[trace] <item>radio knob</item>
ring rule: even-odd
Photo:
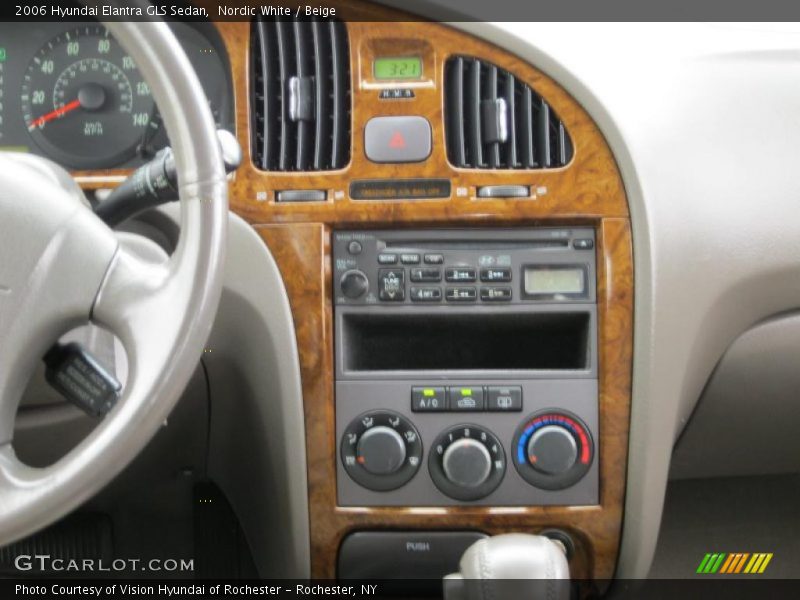
[[[343,274],[340,280],[340,288],[345,297],[352,299],[357,299],[364,295],[369,290],[369,284],[367,276],[361,270],[349,270]]]
[[[559,475],[567,472],[573,467],[578,457],[578,449],[575,439],[571,433],[561,426],[555,425],[548,425],[537,430],[531,437],[527,446],[527,455],[530,465],[536,470],[549,475]]]
[[[442,467],[447,478],[451,482],[461,487],[468,488],[476,488],[485,482],[491,473],[492,465],[492,460],[488,450],[484,444],[474,439],[462,438],[449,445],[442,458]]]
[[[365,470],[375,475],[388,475],[398,471],[405,461],[406,457],[406,447],[402,437],[392,428],[385,426],[376,426],[366,431],[359,440],[357,450],[357,460]]]

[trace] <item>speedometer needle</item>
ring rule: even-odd
[[[80,100],[76,99],[61,107],[47,113],[32,121],[28,128],[31,131],[36,128],[41,126],[50,121],[59,118],[81,106]]]

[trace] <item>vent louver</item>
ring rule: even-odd
[[[572,142],[564,126],[547,103],[527,85],[516,79],[514,75],[489,63],[474,58],[461,56],[448,59],[445,69],[445,96],[447,152],[449,160],[455,167],[497,169],[538,169],[562,167],[569,163],[573,155]]]
[[[257,20],[252,23],[251,42],[252,93],[251,104],[253,113],[252,150],[253,161],[258,168],[268,171],[318,171],[344,168],[350,160],[351,128],[350,63],[347,31],[343,22],[312,22],[277,20]]]

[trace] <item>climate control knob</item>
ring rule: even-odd
[[[501,482],[505,472],[505,454],[501,443],[495,435],[483,427],[471,424],[454,426],[442,433],[434,442],[428,461],[429,471],[435,484],[443,493],[452,498],[465,501],[481,499],[494,491]]]
[[[365,413],[353,420],[345,430],[341,442],[341,458],[343,468],[352,479],[365,488],[376,491],[387,491],[397,489],[409,481],[418,471],[422,458],[422,444],[418,432],[412,423],[402,415],[389,410],[379,410]]]
[[[367,276],[361,270],[349,270],[344,273],[340,280],[340,288],[344,296],[350,299],[357,299],[366,294],[369,288],[369,282]]]
[[[359,440],[357,446],[357,461],[369,472],[376,475],[389,475],[397,471],[402,465],[406,457],[406,450],[404,440],[396,430],[386,426],[378,426],[366,430]]]
[[[467,488],[474,488],[484,483],[491,473],[492,466],[489,452],[484,444],[472,439],[461,439],[448,446],[442,458],[442,464],[444,472],[448,480],[457,485]]]
[[[532,467],[538,471],[552,475],[560,475],[567,472],[575,463],[578,457],[577,444],[572,434],[566,428],[556,425],[549,425],[536,430],[531,437],[527,445],[527,458]]]
[[[593,460],[594,448],[590,431],[583,421],[576,416],[565,411],[545,411],[531,416],[518,428],[513,441],[515,467],[519,473],[528,483],[539,488],[550,490],[564,489],[577,483],[589,470]]]

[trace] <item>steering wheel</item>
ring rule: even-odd
[[[177,401],[199,361],[219,303],[228,217],[227,184],[213,119],[194,69],[171,31],[164,22],[110,22],[105,25],[134,60],[152,90],[174,149],[181,205],[181,233],[177,248],[167,263],[154,266],[121,247],[112,231],[93,214],[77,185],[64,170],[50,162],[27,154],[0,153],[0,545],[8,544],[49,524],[83,503],[121,471],[155,434]],[[21,462],[13,450],[14,420],[24,388],[45,352],[65,332],[90,320],[117,334],[127,352],[129,368],[128,381],[117,404],[82,442],[53,465],[36,469]]]

